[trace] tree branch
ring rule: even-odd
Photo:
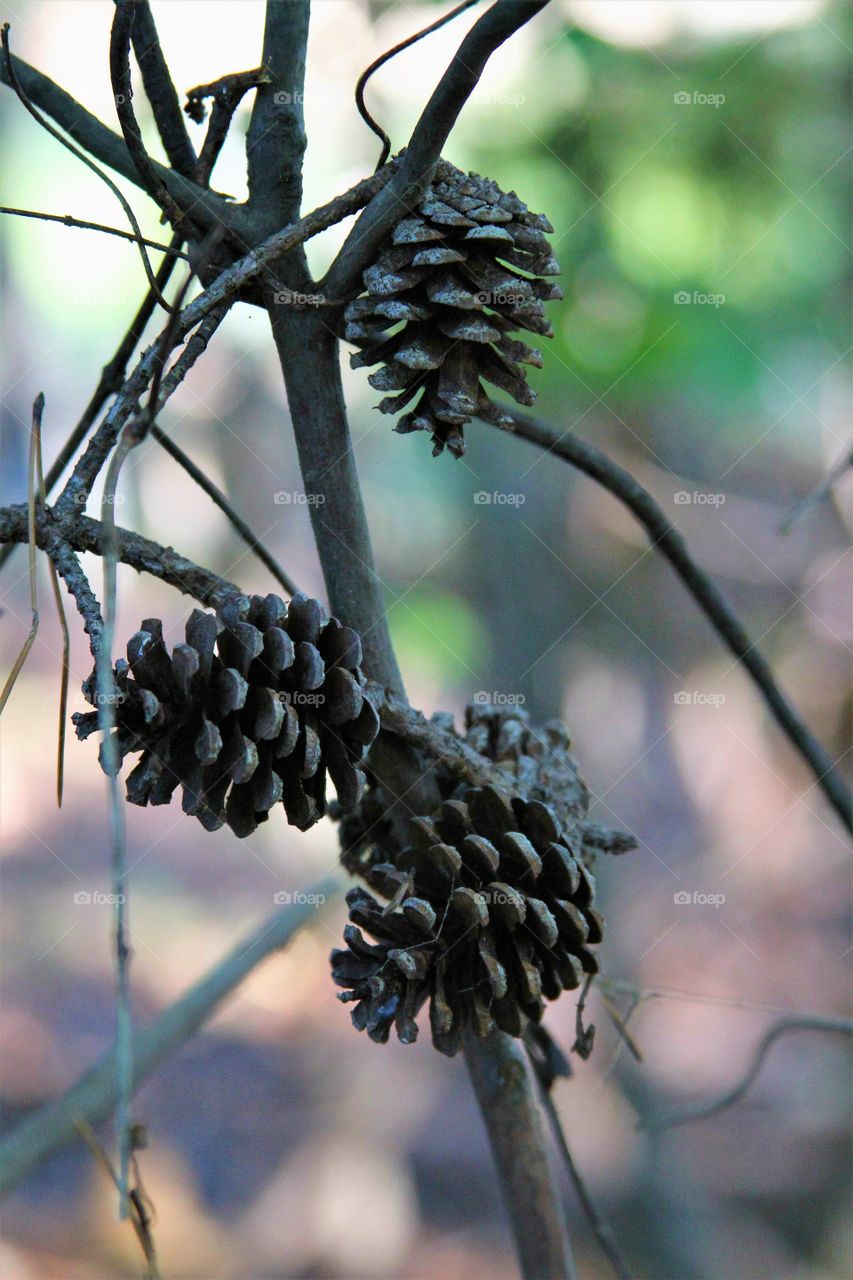
[[[338,876],[326,877],[304,896],[305,902],[284,907],[247,935],[235,948],[147,1027],[137,1031],[134,1044],[133,1083],[136,1087],[202,1027],[218,1007],[264,959],[287,945],[299,928],[316,918],[317,907],[340,897],[341,883]],[[12,1190],[26,1175],[77,1136],[76,1119],[81,1116],[92,1126],[107,1118],[116,1104],[115,1053],[109,1052],[64,1095],[23,1120],[0,1146],[0,1194]]]
[[[557,455],[598,482],[628,507],[646,530],[656,551],[666,558],[726,645],[749,673],[783,732],[808,765],[827,798],[848,830],[853,830],[850,795],[830,756],[817,741],[777,685],[769,665],[748,635],[731,606],[713,581],[693,560],[680,533],[651,495],[631,475],[593,447],[566,431],[562,433],[553,425],[509,406],[502,406],[502,411],[513,419],[516,434]]]
[[[302,195],[302,166],[306,143],[303,106],[310,0],[291,0],[287,3],[267,0],[262,61],[268,79],[258,86],[247,139],[249,210],[259,240],[299,218]],[[299,266],[307,279],[307,269],[303,261]]]
[[[139,187],[140,180],[124,141],[51,79],[13,54],[11,60],[16,77],[30,100],[48,115],[80,146],[92,156]],[[155,172],[173,199],[182,207],[192,207],[194,220],[207,231],[222,224],[239,235],[248,234],[245,209],[198,185],[178,172],[152,161]],[[0,82],[10,84],[7,68],[0,60]]]
[[[382,584],[376,572],[348,426],[341,382],[338,341],[322,317],[272,302],[268,312],[284,378],[305,490],[312,500],[309,509],[332,613],[362,636],[365,674],[386,688],[404,697],[403,682],[391,643],[385,612]]]
[[[419,199],[428,184],[446,141],[461,111],[477,84],[491,54],[513,34],[546,6],[549,0],[498,0],[468,32],[421,115],[402,158],[400,167],[392,182],[373,200],[355,224],[320,286],[333,297],[345,296],[359,286],[363,269],[372,262],[381,243],[393,226]]]
[[[243,594],[239,587],[181,555],[172,548],[164,546],[139,534],[119,527],[117,531],[119,560],[130,567],[158,578],[207,607],[219,609],[230,600],[239,599]],[[36,513],[36,544],[51,555],[61,575],[68,581],[55,537],[75,551],[103,554],[103,531],[101,522],[73,511],[64,513],[49,507]],[[24,504],[0,508],[0,543],[27,541],[27,510]]]
[[[187,259],[187,254],[180,249],[143,237],[138,237],[133,233],[120,228],[111,227],[106,225],[77,218],[69,214],[60,215],[31,210],[0,206],[0,213],[47,221],[58,222],[68,227],[91,230],[121,238],[156,250],[169,256]]]
[[[566,1229],[547,1159],[547,1150],[541,1116],[536,1103],[532,1076],[522,1042],[496,1030],[485,1040],[469,1033],[465,1042],[465,1056],[475,1091],[485,1121],[503,1190],[506,1209],[511,1220],[524,1280],[572,1280],[576,1275]]]
[[[149,0],[136,0],[135,13],[130,34],[146,92],[164,149],[172,167],[187,178],[194,179],[197,160],[177,94],[160,43]]]

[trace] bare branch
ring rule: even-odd
[[[302,165],[306,144],[303,104],[310,0],[291,0],[285,4],[267,0],[262,59],[268,77],[258,87],[249,128],[246,149],[248,165],[249,210],[260,238],[297,219],[300,215],[302,192]],[[289,266],[307,278],[307,268],[300,253]]]
[[[140,181],[124,141],[51,79],[16,56],[12,56],[10,61],[15,77],[31,102],[47,114],[81,147],[93,157],[138,186]],[[193,207],[193,219],[206,230],[222,224],[239,235],[242,231],[249,236],[245,208],[205,189],[176,171],[152,161],[159,178],[174,200],[182,207]],[[11,84],[9,67],[0,59],[0,83]]]
[[[103,625],[99,607],[74,552],[102,553],[103,533],[100,521],[75,512],[58,513],[55,507],[36,513],[36,543],[50,555],[74,598],[90,636],[92,652],[96,652]],[[118,528],[119,559],[123,564],[156,577],[205,606],[219,610],[226,602],[242,597],[240,588],[175,551],[129,530]],[[27,542],[27,510],[25,504],[0,508],[0,542]]]
[[[339,898],[344,887],[338,874],[326,877],[303,896],[305,901],[282,908],[247,935],[225,957],[147,1027],[136,1032],[133,1071],[134,1089],[185,1043],[193,1037],[220,1005],[266,957],[285,947],[300,928],[317,918],[317,909]],[[66,1093],[22,1121],[0,1146],[0,1194],[13,1189],[30,1172],[77,1135],[75,1121],[80,1115],[92,1126],[107,1118],[115,1106],[115,1053],[110,1051]]]
[[[138,176],[138,183],[152,198],[176,230],[180,229],[187,236],[186,215],[176,203],[158,174],[145,148],[133,108],[130,63],[131,28],[136,14],[136,0],[116,0],[110,38],[110,76],[118,118],[127,147]]]
[[[536,1105],[531,1072],[522,1042],[498,1030],[485,1039],[469,1034],[465,1041],[465,1055],[471,1078],[487,1127],[504,1194],[505,1206],[512,1223],[524,1280],[573,1280],[576,1274],[559,1202],[554,1194],[540,1112]]]
[[[598,482],[628,507],[646,530],[656,551],[666,558],[726,645],[749,673],[783,732],[808,765],[827,798],[848,830],[853,830],[850,795],[830,756],[816,740],[777,684],[768,663],[748,635],[735,612],[714,582],[693,560],[680,533],[648,491],[627,472],[592,446],[565,431],[510,406],[501,406],[504,413],[513,419],[516,434],[557,455]]]
[[[131,31],[134,52],[140,69],[145,89],[165,152],[173,168],[187,178],[194,179],[197,161],[194,148],[189,136],[177,93],[161,47],[149,0],[136,0],[135,11]]]
[[[477,84],[491,54],[512,35],[545,7],[549,0],[496,0],[495,4],[478,20],[467,34],[420,117],[393,180],[367,208],[354,226],[321,285],[332,296],[345,296],[358,286],[363,269],[372,261],[382,241],[393,226],[419,199],[428,184],[445,143],[461,111]]]
[[[748,1067],[736,1085],[711,1101],[681,1112],[646,1120],[637,1127],[645,1129],[662,1130],[715,1115],[740,1101],[757,1077],[768,1052],[777,1039],[791,1031],[804,1030],[853,1035],[853,1022],[843,1019],[796,1015],[780,1019],[767,1030],[757,1046]]]
[[[139,238],[132,232],[98,223],[80,219],[68,214],[60,215],[10,207],[0,206],[0,214],[6,214],[61,223],[69,227],[91,230],[115,236],[154,249],[167,255],[186,259],[187,255],[181,250],[144,237]]]

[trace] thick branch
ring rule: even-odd
[[[321,285],[332,297],[345,296],[358,286],[363,269],[373,260],[380,244],[395,223],[418,201],[429,181],[449,135],[463,107],[475,88],[492,53],[547,5],[548,0],[499,0],[478,20],[467,34],[420,117],[403,156],[399,171],[385,190],[373,200],[356,223]]]
[[[131,30],[133,48],[163,146],[172,167],[184,176],[191,179],[195,177],[196,155],[186,127],[186,120],[161,47],[149,0],[136,0],[135,14]]]
[[[249,210],[260,238],[297,219],[300,213],[302,193],[302,166],[306,143],[303,106],[310,0],[267,0],[262,62],[269,79],[258,86],[247,140]]]
[[[667,559],[727,646],[751,676],[780,727],[810,768],[831,804],[848,830],[853,829],[850,795],[830,756],[817,741],[777,685],[768,663],[752,641],[731,606],[711,579],[693,560],[680,533],[651,495],[631,475],[593,447],[566,431],[508,406],[504,411],[513,418],[516,434],[559,456],[595,480],[624,502],[647,531],[655,549]]]
[[[496,1030],[485,1040],[471,1034],[466,1038],[465,1053],[470,1075],[487,1127],[504,1194],[505,1204],[513,1228],[524,1280],[571,1280],[576,1275],[565,1225],[548,1164],[545,1135],[535,1096],[533,1079],[522,1042]]]
[[[133,1084],[137,1088],[158,1066],[195,1035],[221,1004],[266,957],[286,946],[299,928],[316,918],[317,907],[340,896],[341,885],[337,876],[329,876],[303,897],[305,901],[281,909],[248,935],[219,963],[145,1029],[138,1030],[134,1041]],[[94,1126],[110,1114],[116,1101],[114,1052],[109,1052],[63,1096],[22,1121],[0,1147],[0,1192],[8,1192],[48,1157],[78,1136],[76,1121],[80,1116]]]
[[[403,683],[388,632],[382,585],[375,567],[349,431],[341,383],[338,343],[321,316],[307,312],[295,313],[292,307],[270,305],[270,319],[284,377],[305,489],[331,609],[338,618],[361,634],[366,674],[385,688],[403,696]]]

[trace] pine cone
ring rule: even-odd
[[[127,800],[139,805],[168,803],[179,783],[183,788],[183,809],[212,831],[227,823],[240,838],[250,835],[280,799],[290,823],[305,830],[325,813],[325,778],[330,774],[342,810],[356,805],[362,794],[365,774],[357,767],[380,728],[377,712],[364,695],[360,636],[328,615],[320,603],[299,593],[287,605],[277,595],[255,596],[222,609],[220,630],[214,615],[195,609],[186,624],[186,642],[167,652],[159,619],[148,619],[127,644],[127,660],[116,663],[115,676],[119,697],[115,735],[119,758],[141,751],[142,757],[127,779]],[[77,736],[83,740],[98,728],[98,712],[75,714]],[[83,686],[88,702],[96,703],[95,674]]]
[[[348,895],[350,923],[345,931],[346,949],[332,951],[333,980],[346,991],[338,998],[356,1003],[351,1019],[377,1042],[386,1042],[393,1024],[402,1043],[414,1042],[418,1033],[416,1015],[428,999],[433,1042],[443,1053],[455,1054],[466,1026],[483,1037],[496,1027],[519,1037],[529,1022],[539,1023],[547,1000],[580,985],[583,975],[598,972],[597,960],[590,948],[602,940],[604,923],[593,907],[594,883],[577,846],[550,806],[490,787],[470,789],[462,800],[446,801],[432,819],[415,818],[411,824],[412,844],[397,854],[394,862],[368,866],[363,873],[370,887],[390,901],[384,908],[368,891],[355,887]],[[376,940],[365,941],[362,928]]]
[[[531,726],[527,711],[521,707],[474,701],[465,706],[464,742],[507,774],[506,787],[525,798],[543,801],[554,809],[563,828],[580,847],[584,863],[591,868],[599,851],[618,855],[636,847],[636,839],[628,833],[611,830],[587,819],[590,793],[569,750],[572,741],[564,724],[554,719],[541,726]],[[339,830],[343,865],[354,875],[362,874],[371,863],[394,861],[401,845],[386,811],[394,798],[385,795],[370,781],[361,802],[341,818]],[[437,776],[446,798],[452,798],[459,788],[452,774],[442,775],[440,771]],[[452,715],[438,712],[431,718],[447,732],[457,733]]]
[[[541,278],[560,273],[545,235],[554,229],[544,216],[530,213],[514,192],[505,193],[492,181],[473,173],[466,175],[443,160],[416,213],[398,222],[375,264],[364,272],[366,294],[347,304],[344,337],[362,350],[351,358],[352,367],[382,365],[368,380],[375,389],[400,393],[384,398],[378,406],[383,413],[396,414],[419,396],[412,409],[401,417],[395,430],[403,434],[418,430],[431,431],[435,456],[446,447],[458,457],[465,451],[463,426],[475,415],[504,428],[513,423],[490,399],[480,380],[484,379],[526,406],[535,402],[521,365],[542,366],[541,352],[507,336],[520,328],[548,337],[554,336],[542,302],[563,297],[560,289]],[[402,321],[402,329],[389,334]]]

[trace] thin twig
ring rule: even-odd
[[[147,1266],[147,1280],[160,1280],[155,1246],[151,1230],[151,1219],[145,1206],[145,1202],[136,1188],[132,1188],[129,1193],[130,1221],[144,1255]],[[104,1148],[90,1124],[83,1116],[77,1116],[74,1121],[75,1127],[99,1166],[116,1187],[120,1188],[120,1180]]]
[[[64,753],[66,733],[66,721],[70,666],[70,639],[67,619],[56,567],[52,559],[48,558],[51,583],[62,635],[62,652],[58,728],[56,786],[57,806],[61,808],[63,793],[64,771]],[[33,425],[36,447],[36,460],[39,500],[42,510],[48,504],[43,469],[41,426],[41,412],[34,414]]]
[[[94,654],[102,629],[99,606],[73,552],[90,552],[100,556],[103,546],[103,531],[100,521],[74,511],[58,513],[55,507],[36,515],[36,541],[52,558],[74,597],[89,634]],[[229,601],[239,600],[243,593],[236,585],[188,559],[170,547],[165,547],[132,531],[117,527],[120,562],[140,572],[154,576],[209,608],[220,609]],[[0,509],[0,542],[27,542],[27,510],[24,504]]]
[[[68,227],[95,231],[124,239],[156,250],[170,256],[187,259],[186,253],[169,245],[143,237],[138,237],[132,232],[75,217],[69,214],[60,215],[12,207],[0,206],[0,214],[16,215],[22,217],[60,223]]]
[[[804,760],[847,829],[853,830],[850,793],[829,755],[815,738],[778,686],[767,662],[747,633],[733,609],[711,578],[694,561],[681,534],[649,492],[630,474],[592,446],[566,431],[561,433],[554,425],[508,406],[501,407],[513,419],[515,434],[557,455],[595,480],[625,504],[647,531],[655,550],[667,559],[721,638],[752,678],[781,729]]]
[[[779,526],[779,533],[787,534],[799,520],[828,497],[836,484],[853,466],[853,447],[850,447],[828,472],[824,479],[792,508],[783,519]]]
[[[225,515],[239,536],[289,595],[295,594],[298,587],[250,527],[235,510],[222,492],[197,465],[158,425],[154,424],[151,429],[151,435],[206,494]]]
[[[133,1067],[134,1089],[197,1033],[219,1006],[265,958],[285,947],[300,928],[317,918],[318,909],[339,900],[346,886],[338,872],[321,880],[292,905],[284,906],[256,927],[198,981],[145,1028],[137,1029]],[[27,1174],[75,1137],[77,1117],[83,1116],[92,1126],[109,1117],[116,1103],[116,1054],[112,1049],[66,1093],[22,1120],[0,1145],[0,1194],[12,1190]]]
[[[659,1131],[717,1114],[738,1102],[745,1094],[758,1075],[768,1052],[777,1039],[791,1031],[804,1030],[853,1035],[853,1021],[848,1020],[797,1015],[780,1019],[766,1031],[756,1048],[749,1065],[740,1080],[731,1088],[713,1100],[684,1111],[645,1120],[638,1124],[639,1128]]]
[[[391,182],[370,204],[355,223],[319,288],[332,297],[346,296],[360,284],[362,271],[374,258],[379,246],[394,224],[418,201],[429,182],[444,145],[461,111],[476,87],[489,59],[496,49],[547,5],[548,0],[498,0],[477,21],[466,35],[423,111],[402,156],[399,168]]]
[[[550,1125],[553,1137],[557,1145],[570,1180],[589,1224],[602,1250],[619,1280],[632,1280],[630,1272],[623,1258],[613,1230],[595,1203],[577,1166],[570,1150],[551,1092],[540,1083],[540,1097]]]
[[[152,268],[146,252],[140,227],[131,206],[115,183],[90,157],[66,138],[37,110],[17,78],[9,46],[9,23],[3,23],[1,35],[6,72],[11,86],[24,106],[36,122],[100,178],[116,196],[131,224],[150,288],[155,291],[159,303],[168,311],[170,306],[158,288]]]
[[[397,44],[372,62],[361,74],[355,88],[355,102],[360,115],[366,124],[382,143],[382,148],[376,169],[381,168],[387,161],[391,151],[391,141],[389,136],[370,113],[365,104],[364,93],[367,83],[373,74],[398,54],[439,29],[467,9],[480,2],[480,0],[463,0],[452,11]]]
[[[31,618],[31,627],[0,694],[0,715],[4,708],[35,641],[39,626],[38,598],[36,568],[36,524],[37,462],[39,434],[38,430],[44,406],[44,395],[40,392],[33,405],[29,450],[27,515],[27,538],[29,558],[29,575]]]

